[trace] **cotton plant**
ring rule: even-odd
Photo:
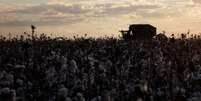
[[[102,101],[101,96],[97,96],[97,97],[92,98],[90,101]]]
[[[66,98],[68,95],[68,90],[64,85],[60,85],[62,86],[58,89],[57,94],[58,99]]]
[[[78,92],[76,95],[75,100],[78,101],[86,101],[86,100],[81,92]]]
[[[16,101],[16,94],[15,90],[11,89],[7,87],[5,88],[0,89],[0,100],[5,101]]]
[[[0,91],[7,88],[9,93],[13,89],[17,100],[25,100],[64,101],[103,101],[108,100],[112,101],[121,100],[145,100],[156,101],[154,100],[171,101],[177,94],[191,101],[195,99],[199,101],[199,93],[200,85],[198,84],[200,76],[200,58],[199,49],[200,45],[191,40],[184,40],[187,42],[182,44],[182,40],[175,40],[174,44],[173,42],[157,40],[155,43],[151,40],[146,42],[133,40],[129,42],[123,40],[103,39],[98,40],[94,39],[84,40],[86,39],[64,40],[55,41],[53,40],[49,40],[36,42],[34,46],[27,49],[28,56],[24,56],[23,47],[23,42],[13,44],[12,42],[1,46],[0,65]],[[181,68],[180,72],[177,68]]]
[[[45,73],[46,75],[46,79],[50,87],[54,84],[57,83],[57,76],[56,78],[57,73],[54,67],[50,67],[50,69],[49,67]]]
[[[201,99],[201,92],[195,92],[186,100],[189,101],[200,101]]]
[[[12,86],[14,83],[14,77],[12,73],[10,72],[8,73],[4,71],[2,74],[3,74],[3,76],[0,82],[1,85],[8,86]]]
[[[73,73],[74,74],[79,72],[77,62],[75,60],[71,60],[70,63],[70,68],[69,66],[71,73]]]

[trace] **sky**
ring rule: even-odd
[[[118,36],[120,30],[127,30],[130,24],[151,24],[158,28],[158,33],[165,31],[170,34],[171,33],[186,33],[189,29],[191,33],[197,33],[201,32],[201,0],[0,0],[0,34],[8,35],[9,32],[15,35],[24,32],[30,32],[30,25],[34,24],[37,28],[37,33],[46,33],[51,34],[54,36],[72,36],[76,35],[83,36],[86,34],[97,37],[102,36]]]

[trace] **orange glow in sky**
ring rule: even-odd
[[[104,35],[112,36],[110,35],[119,36],[119,30],[124,29],[126,30],[130,24],[141,23],[148,23],[153,25],[158,28],[158,32],[162,32],[164,30],[168,33],[179,33],[186,32],[190,29],[191,33],[197,33],[201,32],[201,0],[0,0],[0,15],[0,34],[5,34],[11,32],[11,33],[30,32],[30,25],[33,24],[38,27],[38,33],[51,33],[55,36],[60,36],[64,35],[69,36],[75,35],[71,33],[76,33],[82,36],[87,33],[90,36],[106,36]]]

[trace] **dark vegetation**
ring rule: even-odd
[[[193,38],[189,38],[183,37],[179,39],[170,38],[166,39],[160,38],[155,38],[151,40],[135,40],[125,41],[120,39],[112,38],[92,39],[94,38],[77,38],[73,39],[57,38],[52,39],[43,34],[39,37],[33,37],[33,41],[31,36],[17,38],[7,39],[3,37],[0,38],[0,101],[82,101],[201,101],[201,39],[197,37]]]

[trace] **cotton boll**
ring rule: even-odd
[[[6,101],[16,101],[16,95],[15,90],[10,90],[10,88],[2,88],[0,91],[0,99],[3,99],[3,101],[5,100]]]
[[[101,96],[97,96],[97,97],[92,98],[90,101],[101,101]]]
[[[7,88],[2,88],[0,91],[1,91],[0,94],[3,95],[1,94],[5,95],[3,94],[9,94],[10,92],[10,88],[6,87]]]
[[[5,76],[6,79],[12,83],[13,83],[14,79],[14,78],[13,74],[9,73]]]
[[[4,76],[4,75],[3,71],[0,71],[0,78],[1,80]]]
[[[67,58],[63,56],[61,58],[61,63],[63,64],[67,64]]]
[[[143,99],[141,98],[137,98],[137,101],[143,101]]]
[[[148,82],[144,83],[143,88],[144,92],[148,92],[149,87],[148,89],[148,83],[146,83]]]
[[[186,100],[188,101],[201,101],[201,93],[199,92],[194,92],[191,96],[191,97]]]
[[[18,80],[17,78],[16,83],[18,86],[23,86],[23,80],[19,79]]]
[[[15,65],[15,68],[18,69],[24,69],[25,67],[25,65]]]
[[[13,85],[14,81],[14,77],[13,74],[9,73],[8,74],[5,72],[1,73],[3,74],[3,77],[4,79],[0,81],[0,85],[5,86],[9,86]]]
[[[201,65],[195,65],[195,69],[196,67],[198,71],[201,71]]]
[[[74,73],[78,72],[78,68],[77,64],[75,60],[71,60],[70,65],[71,63],[71,67],[69,68],[71,68],[71,72]]]
[[[30,89],[31,89],[33,85],[33,83],[29,81],[28,81],[27,85],[29,90]]]
[[[25,88],[21,87],[18,87],[16,90],[16,92],[20,98],[21,97],[23,100],[25,96],[25,91],[24,93]]]
[[[64,87],[62,87],[58,90],[57,95],[59,98],[63,98],[67,97],[68,93],[68,89],[63,86]]]
[[[101,73],[105,73],[106,71],[106,70],[103,64],[99,64],[98,68]]]
[[[66,97],[65,101],[71,101],[73,100],[69,97]]]
[[[0,84],[1,86],[6,87],[10,86],[10,82],[8,81],[4,81],[6,80],[0,82]]]
[[[77,93],[77,101],[85,101],[85,98],[84,98],[82,93],[78,92],[80,93]]]
[[[192,58],[193,63],[197,63],[195,62],[199,61],[200,57],[198,54],[194,54]]]
[[[11,101],[16,101],[16,94],[15,90],[12,90],[10,91],[11,95]]]

